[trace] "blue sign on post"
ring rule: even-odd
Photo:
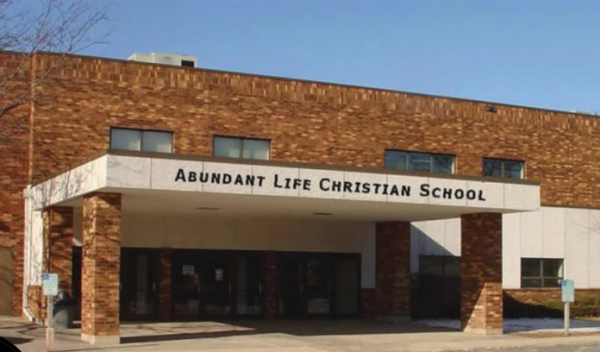
[[[561,282],[562,302],[565,303],[571,303],[575,302],[575,292],[574,281],[572,280],[562,280]]]

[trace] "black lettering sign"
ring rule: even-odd
[[[176,176],[175,181],[176,182],[180,181],[186,182],[185,173],[183,169],[179,169]]]
[[[319,180],[319,189],[323,192],[329,192],[383,195],[397,197],[411,197],[412,186],[390,183],[380,183],[353,181],[343,181],[324,177]],[[218,184],[246,187],[264,187],[267,177],[262,175],[234,174],[214,172],[204,172],[188,171],[178,168],[175,178],[175,182],[194,182]],[[422,183],[419,188],[418,197],[432,197],[437,199],[458,200],[465,199],[486,202],[483,190],[466,189],[447,187],[433,187],[428,183]],[[312,191],[312,180],[307,178],[283,177],[274,173],[272,181],[272,187],[279,189]]]

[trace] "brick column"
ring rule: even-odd
[[[162,321],[170,321],[172,317],[171,314],[171,292],[172,250],[169,248],[162,248],[160,251],[159,285],[159,319]]]
[[[502,214],[481,213],[461,216],[462,241],[461,246],[461,317],[462,327],[465,332],[485,334],[502,334],[503,330],[502,262]]]
[[[83,242],[82,279],[82,325],[81,329],[82,339],[93,344],[115,344],[120,342],[119,333],[119,300],[121,217],[121,195],[112,193],[93,193],[85,196],[83,203]]]
[[[277,257],[275,252],[271,251],[264,252],[263,261],[263,312],[266,319],[275,319],[278,311],[277,282]]]
[[[383,222],[376,224],[376,289],[375,308],[377,319],[393,321],[408,321],[411,319],[410,314],[410,222]]]
[[[72,295],[72,267],[73,245],[73,207],[49,207],[43,211],[44,233],[44,272],[58,273],[59,281],[59,288],[67,291]]]

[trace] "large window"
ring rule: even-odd
[[[455,157],[451,155],[436,154],[416,152],[399,151],[391,150],[386,150],[385,155],[385,166],[386,168],[410,171],[415,171],[439,173],[454,173],[454,161]]]
[[[483,158],[483,176],[488,176],[508,178],[513,178],[524,179],[524,162],[515,160],[508,160],[489,158]]]
[[[553,288],[560,287],[563,276],[563,259],[550,259],[528,258],[521,258],[521,288]]]
[[[244,138],[228,137],[222,137],[218,136],[214,138],[214,145],[213,154],[215,157],[219,157],[242,158],[249,159],[270,160],[270,141],[266,140]]]
[[[115,128],[111,128],[110,148],[113,149],[154,152],[172,153],[173,134],[171,132],[153,131],[133,129]]]

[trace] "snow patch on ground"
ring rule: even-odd
[[[564,328],[564,322],[562,319],[550,318],[530,319],[532,318],[524,318],[520,319],[504,319],[504,333],[529,332],[549,332],[562,331]],[[591,321],[571,319],[570,324],[570,331],[577,332],[600,332],[600,321]],[[415,320],[414,323],[433,327],[440,327],[460,330],[460,320],[440,319],[431,319],[429,320]]]

